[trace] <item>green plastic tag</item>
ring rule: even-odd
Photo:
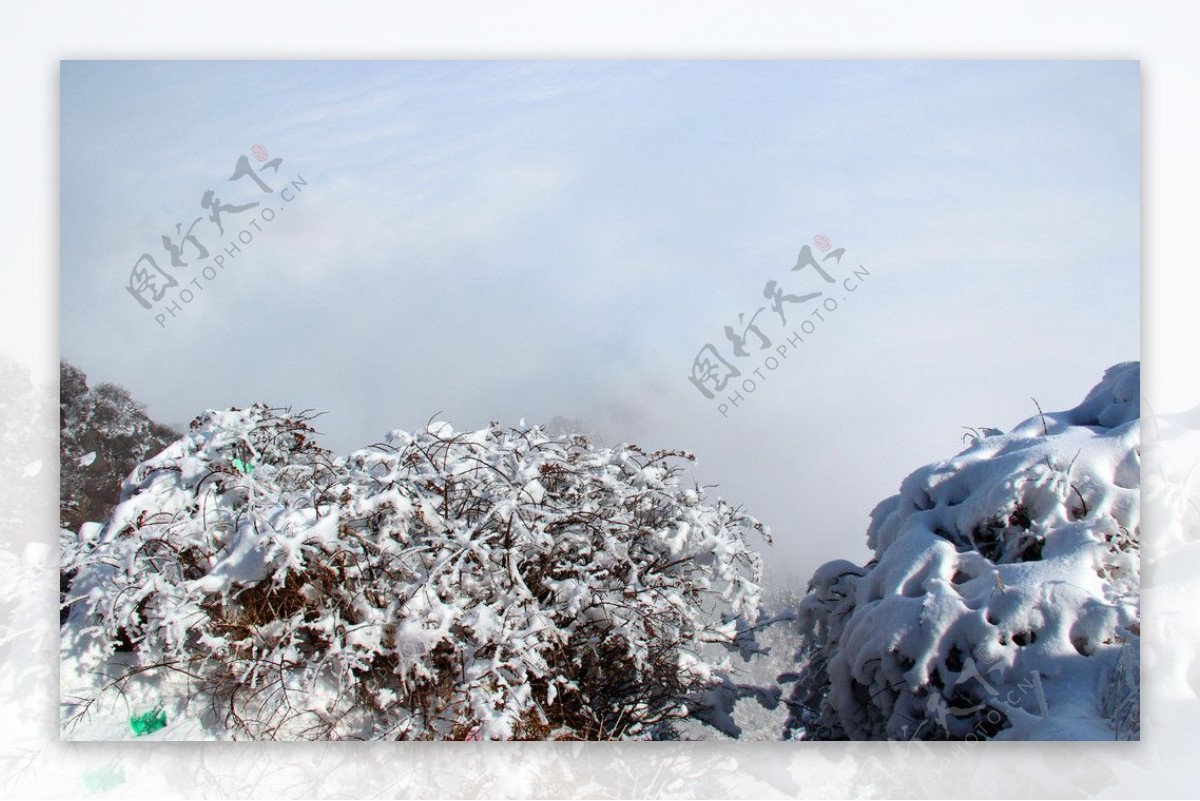
[[[130,726],[135,736],[141,736],[153,733],[165,727],[167,722],[166,718],[165,711],[161,709],[156,709],[138,716],[130,718]]]

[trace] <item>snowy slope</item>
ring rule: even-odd
[[[1006,433],[987,428],[958,456],[917,470],[903,482],[899,493],[876,506],[867,537],[875,556],[865,567],[836,561],[817,570],[801,608],[801,624],[808,637],[803,649],[791,701],[791,731],[814,739],[1106,739],[1138,737],[1137,658],[1139,623],[1139,364],[1127,363],[1110,368],[1081,404],[1070,411],[1034,415]]]

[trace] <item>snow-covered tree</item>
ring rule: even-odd
[[[863,567],[839,560],[817,570],[799,612],[805,639],[798,673],[780,678],[796,682],[791,698],[790,732],[810,739],[1107,739],[1137,736],[1137,651],[1139,636],[1139,365],[1128,363],[1112,367],[1078,407],[1067,412],[1036,414],[1006,434],[991,428],[975,432],[973,443],[957,457],[919,469],[903,482],[899,493],[876,506],[867,536],[875,557]]]
[[[90,390],[84,372],[64,360],[60,364],[60,525],[74,532],[83,522],[105,520],[118,500],[122,483],[136,465],[164,448],[180,434],[149,419],[144,408],[127,390],[115,384],[104,383]]]
[[[728,681],[712,654],[714,644],[742,650],[759,613],[760,559],[746,541],[751,532],[767,533],[756,519],[678,480],[683,451],[646,452],[634,445],[597,449],[583,436],[552,438],[539,429],[502,429],[498,424],[464,434],[438,422],[415,434],[393,431],[383,443],[337,458],[317,445],[310,415],[260,406],[205,414],[193,421],[189,433],[132,471],[107,526],[85,526],[64,553],[64,567],[78,571],[63,647],[86,670],[110,669],[115,644],[128,641],[133,651],[116,680],[99,678],[92,694],[155,671],[187,676],[192,692],[234,736],[257,738],[481,739],[646,737],[675,718],[704,713]]]

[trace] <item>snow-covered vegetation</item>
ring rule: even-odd
[[[710,645],[751,652],[748,636],[759,615],[760,558],[746,539],[767,533],[755,519],[677,478],[685,452],[593,447],[584,436],[552,438],[537,428],[456,432],[441,422],[413,435],[395,430],[383,443],[337,458],[319,446],[309,415],[257,405],[248,409],[206,413],[193,422],[189,433],[134,469],[106,526],[90,524],[64,537],[64,569],[75,572],[62,646],[75,680],[66,709],[68,724],[82,722],[103,698],[157,673],[217,735],[257,738],[479,739],[652,737],[670,731],[670,721],[711,711],[728,683]]]
[[[818,569],[806,588],[793,580],[763,591],[765,526],[681,477],[689,453],[600,446],[570,420],[539,427],[458,432],[442,421],[341,457],[320,446],[311,414],[261,406],[201,414],[185,434],[135,466],[98,520],[62,529],[63,572],[72,577],[62,638],[63,733],[80,739],[130,737],[130,723],[164,714],[163,738],[344,739],[1137,739],[1140,731],[1139,660],[1139,366],[1115,365],[1075,409],[1035,414],[1011,430],[970,429],[965,451],[912,473],[872,514],[866,539],[875,556],[863,566],[839,559]],[[159,431],[130,399],[124,418],[148,436]],[[84,474],[98,467],[72,444],[70,468]]]
[[[974,442],[956,457],[919,469],[904,481],[898,494],[876,506],[867,536],[875,557],[863,567],[839,560],[819,568],[800,607],[801,661],[791,699],[790,733],[810,739],[1126,739],[1138,737],[1139,545],[1139,366],[1130,362],[1112,367],[1078,407],[1065,412],[1034,415],[1006,434],[993,429],[970,432]]]

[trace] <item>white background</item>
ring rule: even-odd
[[[159,3],[45,3],[6,7],[1,43],[4,124],[0,128],[0,235],[6,247],[0,263],[0,352],[31,368],[35,379],[53,381],[58,353],[58,60],[88,58],[1110,58],[1141,60],[1143,108],[1143,397],[1159,415],[1200,406],[1200,374],[1191,355],[1200,321],[1193,311],[1194,196],[1200,177],[1196,121],[1200,97],[1196,7],[1185,3],[1019,2],[988,8],[958,3],[666,3],[590,2],[390,4],[289,2],[168,4]],[[1190,574],[1179,572],[1145,596],[1144,736],[1140,744],[1015,744],[901,749],[885,744],[616,744],[563,746],[550,744],[321,745],[145,746],[65,745],[6,730],[0,771],[22,767],[9,778],[14,793],[72,797],[89,792],[80,776],[105,765],[119,765],[124,779],[108,796],[509,796],[564,797],[872,795],[953,796],[1193,796],[1196,792],[1190,744],[1200,701],[1194,691],[1198,617]],[[1147,525],[1146,551],[1163,545]]]

